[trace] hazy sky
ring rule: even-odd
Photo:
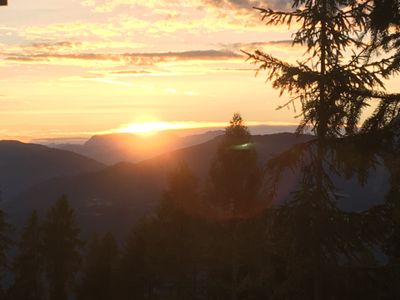
[[[283,8],[288,4],[279,0],[260,1],[252,0],[9,0],[9,6],[0,8],[1,85],[0,100],[0,138],[31,138],[73,136],[116,130],[137,122],[151,121],[200,122],[227,122],[235,111],[240,111],[245,119],[253,122],[274,123],[294,123],[293,111],[275,111],[276,107],[285,101],[266,82],[262,75],[255,79],[253,66],[246,62],[239,49],[262,48],[275,55],[292,61],[305,51],[289,47],[291,34],[286,28],[271,28],[263,25],[259,14],[250,7],[255,6]]]

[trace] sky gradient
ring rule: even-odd
[[[0,93],[0,139],[16,138],[20,139],[74,137],[123,130],[139,122],[174,122],[178,124],[214,124],[227,122],[235,111],[240,111],[245,119],[254,123],[279,124],[292,124],[297,122],[292,111],[285,110],[275,111],[277,106],[285,101],[266,83],[262,74],[255,78],[254,66],[250,65],[240,50],[262,49],[285,60],[294,61],[304,53],[304,49],[291,47],[291,32],[285,27],[265,27],[253,6],[271,7],[285,9],[288,1],[216,0],[46,0],[9,0],[9,6],[0,8],[1,19],[0,26],[0,82],[2,89]]]

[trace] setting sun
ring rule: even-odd
[[[185,121],[179,122],[157,121],[146,121],[142,122],[138,122],[127,124],[122,126],[118,129],[112,132],[137,134],[145,136],[154,134],[162,131],[175,130],[195,129],[216,128],[223,128],[227,125],[226,122],[203,122]],[[262,122],[250,121],[245,124],[252,126],[264,125],[275,126],[292,126],[296,123],[288,122]]]
[[[278,300],[400,299],[400,75],[400,0],[0,0],[0,300],[219,299],[236,300],[253,299]]]
[[[189,128],[187,123],[182,123],[162,122],[160,121],[153,121],[151,122],[133,123],[126,126],[118,130],[118,132],[125,133],[131,133],[143,135],[151,135],[161,131],[171,130],[178,129],[184,129]]]

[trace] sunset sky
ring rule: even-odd
[[[290,47],[291,32],[286,28],[273,28],[264,26],[258,13],[250,7],[255,6],[285,8],[287,2],[278,0],[260,1],[250,0],[19,0],[9,0],[9,6],[0,8],[1,85],[0,100],[0,139],[15,138],[25,140],[40,138],[88,136],[95,133],[123,131],[141,122],[174,122],[178,127],[190,121],[191,126],[205,126],[226,123],[235,111],[240,111],[245,119],[255,124],[259,123],[276,124],[298,122],[293,118],[294,112],[286,110],[276,111],[276,107],[285,101],[266,82],[262,74],[255,78],[254,67],[247,62],[239,50],[261,49],[287,60],[294,61],[304,53],[304,49]]]

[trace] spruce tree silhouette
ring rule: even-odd
[[[259,196],[262,180],[262,173],[257,161],[257,154],[249,131],[239,113],[235,113],[232,118],[218,147],[217,153],[210,169],[208,183],[206,190],[206,197],[221,223],[222,228],[213,233],[219,237],[215,239],[217,248],[221,249],[224,254],[221,258],[219,264],[229,272],[220,272],[220,276],[216,276],[214,280],[219,282],[221,287],[225,286],[225,297],[234,300],[241,299],[248,291],[244,281],[247,277],[244,264],[245,258],[243,254],[243,226],[246,220],[259,213]],[[223,287],[220,292],[224,293]]]
[[[390,173],[390,187],[386,196],[386,201],[385,205],[386,213],[386,240],[384,244],[384,250],[388,258],[388,263],[382,274],[382,281],[384,281],[384,290],[380,293],[388,299],[398,297],[400,291],[398,283],[400,282],[400,276],[397,270],[400,265],[400,228],[399,217],[400,205],[400,188],[399,183],[400,177],[400,164],[399,160],[400,148],[400,94],[396,94],[389,98],[382,98],[374,114],[368,121],[367,126],[363,128],[366,133],[369,133],[378,131],[383,138],[379,139],[384,141],[376,151],[384,158],[385,164]],[[370,6],[370,9],[366,12],[369,18],[368,28],[373,40],[370,52],[370,57],[381,56],[381,66],[382,72],[386,78],[397,75],[400,70],[400,1],[396,0],[374,0]]]
[[[383,74],[386,76],[390,76],[398,71],[400,67],[400,0],[376,0],[372,1],[363,1],[370,5],[365,13],[368,15],[368,30],[372,37],[371,49],[370,53],[374,53],[377,50],[382,49],[391,54],[382,61],[384,68]]]
[[[257,154],[248,129],[245,125],[240,113],[235,113],[232,118],[229,125],[226,129],[221,141],[218,147],[216,156],[210,168],[207,192],[207,196],[214,209],[219,211],[222,219],[244,219],[253,213],[257,206],[258,195],[262,180],[262,172],[258,165],[257,158]]]
[[[96,235],[89,241],[84,263],[81,282],[78,288],[78,299],[87,300],[109,300],[116,299],[115,283],[116,269],[119,258],[119,251],[117,243],[114,237],[111,233],[106,233],[100,240]]]
[[[353,299],[363,293],[354,287],[346,288],[345,276],[355,276],[361,274],[360,282],[369,277],[368,270],[372,270],[375,264],[372,253],[373,244],[378,243],[380,237],[376,230],[371,230],[377,235],[366,234],[362,227],[366,222],[369,213],[348,213],[338,208],[339,197],[330,175],[333,171],[339,174],[350,169],[355,157],[359,157],[360,153],[353,152],[353,159],[339,161],[339,145],[351,144],[357,137],[361,116],[367,106],[373,101],[387,101],[395,96],[385,92],[382,69],[384,63],[379,61],[371,62],[365,59],[369,49],[366,44],[355,38],[361,29],[367,30],[368,19],[365,13],[365,4],[361,1],[293,0],[293,11],[277,11],[259,8],[266,25],[280,25],[298,23],[300,27],[293,36],[293,45],[306,45],[307,51],[304,59],[294,64],[289,64],[259,50],[247,54],[250,61],[257,65],[259,71],[266,70],[273,87],[289,94],[290,100],[281,107],[300,104],[302,112],[298,115],[302,118],[297,131],[301,134],[309,125],[317,138],[314,141],[298,146],[280,155],[269,163],[269,171],[271,175],[271,191],[274,192],[283,172],[291,167],[300,173],[299,188],[285,204],[276,209],[271,238],[274,242],[278,253],[282,253],[286,264],[286,282],[275,290],[275,295],[287,299]],[[372,125],[379,111],[364,123],[365,128]],[[348,55],[349,50],[353,51],[353,55]],[[378,214],[377,219],[383,218]]]
[[[2,283],[7,267],[7,255],[10,245],[11,247],[12,242],[9,236],[10,234],[11,227],[6,221],[6,216],[4,212],[0,208],[0,298],[5,296],[5,292],[3,289]],[[1,199],[1,193],[0,195],[0,201]]]
[[[46,219],[43,224],[43,253],[45,268],[45,272],[49,287],[49,300],[67,300],[70,289],[75,275],[79,269],[81,260],[79,251],[83,244],[79,237],[79,230],[76,224],[74,209],[70,207],[66,196],[62,196],[49,210]]]
[[[10,300],[41,300],[45,297],[43,272],[44,270],[43,266],[42,247],[42,240],[40,224],[36,211],[33,211],[28,218],[19,243],[18,244],[18,253],[13,263],[14,281],[8,292],[8,296]]]
[[[120,299],[129,299],[133,297],[140,299],[150,298],[151,299],[159,297],[165,299],[196,299],[204,293],[198,288],[197,279],[202,266],[204,250],[208,245],[202,237],[207,234],[202,229],[199,217],[201,213],[196,209],[200,207],[197,179],[185,163],[181,163],[170,174],[168,180],[168,186],[162,196],[159,207],[153,216],[146,218],[138,225],[134,227],[127,241],[125,250],[122,258],[121,277],[123,295]]]

